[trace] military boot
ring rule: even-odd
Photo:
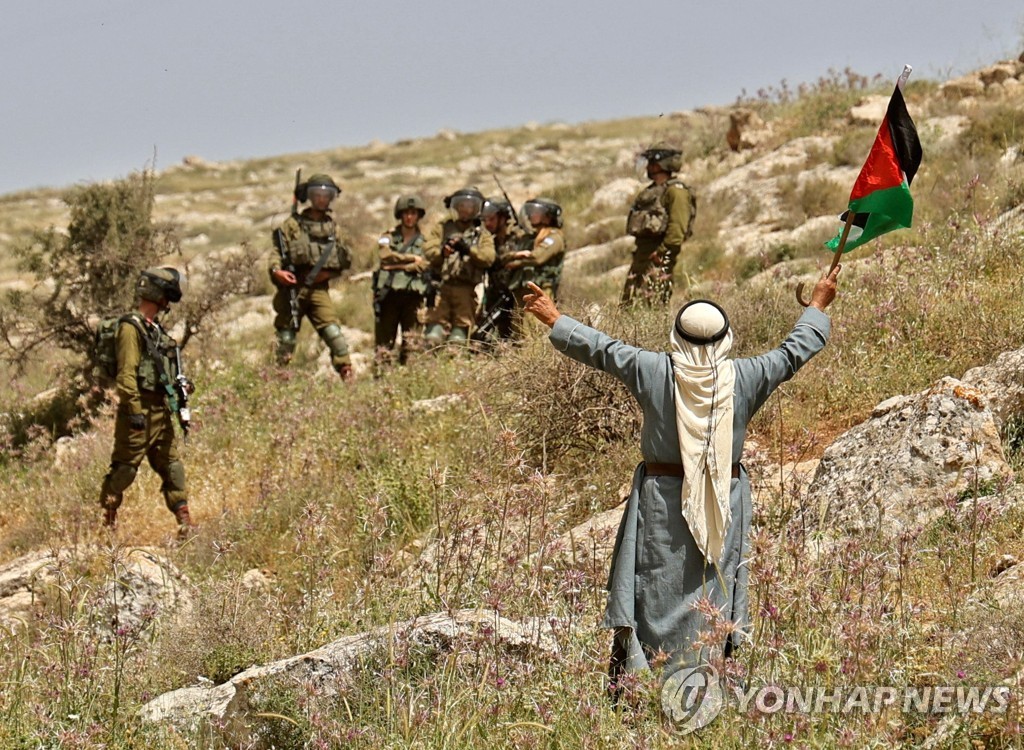
[[[194,536],[197,532],[198,527],[191,521],[189,509],[187,504],[183,504],[173,512],[178,523],[178,541],[185,541]]]

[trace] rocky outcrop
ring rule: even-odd
[[[991,98],[999,98],[1012,91],[1018,90],[1024,78],[1024,64],[1019,59],[999,62],[964,76],[945,82],[939,87],[939,91],[946,99],[956,101],[983,96]]]
[[[816,471],[808,496],[809,525],[829,534],[854,533],[875,530],[890,534],[930,522],[960,493],[1009,477],[1012,473],[1004,457],[996,421],[984,392],[948,376],[917,395],[892,397],[877,406],[868,420],[845,433],[827,448]]]
[[[1024,414],[1024,349],[1001,353],[994,362],[967,371],[962,378],[963,383],[979,391],[993,414],[996,426],[1003,431],[1009,421]]]
[[[487,611],[463,610],[450,615],[442,613],[428,615],[337,640],[311,652],[243,671],[221,685],[182,688],[159,696],[142,707],[140,717],[146,723],[167,723],[187,733],[214,733],[230,747],[259,747],[259,739],[253,730],[258,705],[265,690],[280,690],[283,678],[297,685],[314,683],[328,698],[335,693],[335,683],[347,673],[358,668],[361,660],[379,649],[393,647],[396,643],[415,644],[443,653],[455,651],[460,645],[470,650],[471,645],[501,650],[517,656],[551,658],[558,654],[557,644],[538,621],[523,626]]]
[[[164,615],[183,612],[191,606],[191,597],[187,580],[174,565],[154,550],[139,548],[128,549],[91,547],[69,551],[42,551],[23,556],[0,567],[0,624],[7,628],[19,627],[28,622],[36,610],[63,593],[72,578],[79,592],[85,586],[92,586],[88,595],[90,611],[97,615],[94,626],[101,634],[109,637],[119,632],[139,632]]]

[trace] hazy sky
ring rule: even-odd
[[[156,150],[158,170],[191,153],[212,160],[264,156],[432,134],[443,127],[466,131],[558,120],[570,122],[659,113],[732,102],[742,90],[812,80],[833,68],[896,77],[905,61],[915,66],[915,77],[946,78],[1024,51],[1024,4],[1019,0],[868,0],[847,4],[820,0],[681,0],[657,2],[630,0],[399,3],[391,0],[349,0],[296,4],[267,0],[37,0],[23,3],[4,2],[0,19],[0,111],[2,115],[0,193],[41,185],[56,186],[120,176],[147,164]]]

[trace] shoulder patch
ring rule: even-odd
[[[548,237],[543,240],[541,244],[547,246],[554,244],[555,240],[553,237]]]
[[[383,236],[378,240],[378,244],[382,246],[386,246],[391,244],[391,240],[389,236]]]

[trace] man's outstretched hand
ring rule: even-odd
[[[524,294],[524,310],[534,315],[543,324],[551,328],[561,315],[551,298],[539,287],[531,282],[527,282],[528,293]]]

